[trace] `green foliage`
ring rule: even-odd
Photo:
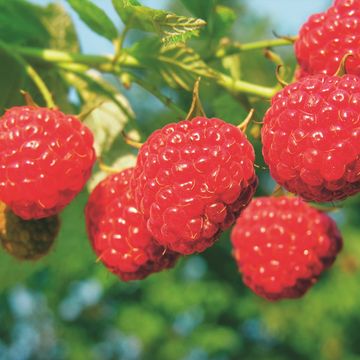
[[[43,9],[43,13],[41,16],[41,20],[45,27],[48,34],[50,38],[47,46],[53,49],[64,50],[68,51],[75,52],[79,50],[79,46],[77,34],[76,30],[70,16],[63,7],[57,4],[50,4],[45,8]]]
[[[36,46],[40,46],[49,41],[50,37],[39,15],[44,11],[41,7],[33,5],[24,0],[18,0],[12,1],[4,0],[0,0],[0,39],[1,39],[10,43],[15,43],[25,45],[31,44]]]
[[[104,11],[89,0],[66,0],[71,6],[78,14],[83,21],[95,32],[111,41],[117,38],[118,33],[116,28]]]
[[[18,62],[14,61],[13,56],[6,51],[0,49],[0,57],[1,61],[0,72],[0,78],[2,79],[0,83],[0,108],[4,108],[21,100],[19,90],[23,86],[25,78],[25,72],[22,66]]]
[[[157,75],[160,75],[167,85],[174,88],[181,88],[188,91],[192,90],[195,81],[198,77],[211,78],[215,77],[216,73],[207,65],[193,49],[185,45],[174,45],[163,48],[156,38],[148,38],[138,42],[129,50],[129,53],[137,59],[140,63],[150,65],[152,72]]]
[[[237,16],[233,9],[230,8],[225,6],[219,5],[214,8],[212,25],[213,24],[211,31],[214,37],[220,38],[227,35],[228,33],[235,21]]]
[[[138,1],[132,0],[113,0],[113,5],[121,18],[128,28],[133,28],[143,30],[143,31],[155,33],[161,36],[162,41],[166,44],[172,44],[180,42],[184,42],[191,37],[198,35],[198,30],[206,24],[203,20],[194,18],[188,18],[183,16],[179,16],[173,13],[166,11],[152,9],[141,5]]]
[[[207,20],[211,15],[212,11],[215,6],[217,2],[217,0],[202,0],[198,1],[188,0],[181,0],[181,3],[194,15],[198,17],[203,18]]]
[[[55,49],[71,51],[77,51],[79,46],[76,32],[70,17],[60,5],[51,4],[46,7],[33,6],[26,2],[21,0],[14,1],[0,1],[0,17],[4,16],[4,21],[0,20],[0,39],[8,43],[31,46],[49,47]],[[26,74],[23,64],[20,64],[12,55],[11,51],[0,50],[0,60],[2,65],[0,71],[2,80],[0,84],[0,106],[4,108],[23,103],[20,94],[20,89],[24,89],[31,93],[34,99],[40,104],[43,100],[41,95],[31,79]],[[40,66],[37,64],[34,66],[52,90],[53,95],[59,105],[65,110],[71,110],[72,108],[68,100],[68,95],[69,87],[63,80],[58,70],[47,66]]]

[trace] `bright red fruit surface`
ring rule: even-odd
[[[34,219],[47,217],[55,214],[62,210],[81,190],[90,176],[95,159],[95,153],[93,147],[93,137],[89,129],[84,126],[75,116],[66,115],[59,111],[45,108],[24,106],[20,107],[14,107],[7,111],[0,120],[0,200],[6,203],[14,213],[24,219]]]
[[[236,218],[252,198],[257,186],[257,178],[254,171],[254,149],[246,137],[238,128],[219,119],[198,117],[188,121],[182,121],[170,124],[152,134],[141,148],[132,180],[132,187],[137,205],[147,220],[147,227],[157,241],[165,247],[182,254],[189,254],[203,251],[214,243],[222,231],[232,225]]]
[[[129,191],[129,180],[132,174],[133,169],[128,169],[117,174],[112,175],[100,182],[91,194],[85,210],[87,231],[93,247],[98,257],[111,272],[117,275],[124,281],[144,279],[147,275],[175,266],[178,255],[156,244],[147,230],[145,221],[135,206],[134,201]]]
[[[343,199],[360,191],[360,77],[352,75],[346,75],[340,78],[324,75],[315,75],[310,77],[306,77],[286,87],[273,97],[271,105],[265,116],[262,131],[263,153],[266,162],[274,179],[288,190],[299,195],[308,200],[323,202]]]
[[[360,76],[360,0],[337,0],[326,12],[312,15],[300,30],[298,39],[295,43],[295,53],[298,61],[304,73],[311,74],[315,74],[322,73],[330,75],[334,75],[337,70],[344,55],[351,52],[354,56],[347,59],[346,66],[347,73],[354,74]]]
[[[326,12],[318,14],[312,15],[300,30],[298,39],[295,43],[295,54],[304,74],[322,74],[334,75],[340,64],[340,62],[344,55],[349,53],[354,55],[346,61],[346,67],[347,73],[360,76],[360,0],[337,0]]]
[[[233,253],[243,277],[243,282],[257,294],[269,300],[277,300],[285,298],[296,298],[301,296],[314,284],[321,273],[333,263],[337,254],[342,249],[342,239],[335,223],[329,216],[311,207],[300,199],[293,197],[262,197],[254,199],[241,215],[237,221],[231,235],[233,247]]]

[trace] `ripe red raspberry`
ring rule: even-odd
[[[301,67],[299,67],[295,70],[294,77],[295,81],[296,81],[302,78],[302,77],[309,76],[309,74],[304,71]]]
[[[342,247],[342,239],[335,223],[329,216],[311,207],[299,198],[279,197],[262,197],[253,200],[237,221],[230,237],[233,245],[233,254],[242,273],[244,283],[257,294],[269,300],[277,300],[287,298],[296,298],[301,296],[315,283],[322,272],[327,268],[331,266]]]
[[[10,108],[0,120],[0,200],[6,203],[14,213],[24,219],[39,219],[56,214],[72,201],[83,187],[90,175],[95,158],[92,133],[74,116],[66,115],[57,110],[27,106]]]
[[[134,169],[129,169],[108,177],[97,185],[91,194],[85,210],[87,230],[92,245],[98,257],[111,272],[119,276],[123,281],[136,280],[142,279],[151,274],[174,266],[178,258],[178,254],[168,251],[154,242],[146,227],[145,221],[134,205],[134,201],[129,191],[129,180]]]
[[[346,75],[340,78],[326,75],[316,75],[304,78],[286,87],[273,97],[271,106],[265,116],[262,131],[263,153],[265,161],[268,165],[272,176],[281,185],[291,192],[295,193],[307,200],[322,202],[343,199],[360,191],[360,77],[353,75]]]
[[[214,243],[222,231],[232,225],[236,218],[252,198],[257,186],[257,179],[254,169],[254,149],[240,129],[219,119],[198,117],[190,121],[182,121],[170,124],[154,132],[140,149],[132,180],[132,187],[137,205],[147,220],[147,227],[158,243],[171,250],[184,254],[189,254],[203,251]]]
[[[355,55],[347,59],[346,66],[347,73],[354,74],[360,76],[360,0],[337,0],[326,12],[312,15],[300,30],[298,39],[295,43],[295,54],[300,65],[304,73],[313,74],[323,73],[330,75],[334,75],[340,64],[341,60],[345,54],[350,53]]]

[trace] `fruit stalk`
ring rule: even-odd
[[[218,84],[233,94],[244,93],[251,95],[255,95],[263,98],[270,99],[274,96],[277,91],[277,88],[266,87],[247,82],[239,80],[236,80],[222,73],[218,73]]]
[[[244,52],[269,48],[292,45],[293,41],[295,41],[297,37],[293,36],[295,37],[281,38],[269,39],[246,43],[243,44],[238,42],[225,43],[221,46],[219,48],[215,54],[215,58],[223,58],[229,56],[238,54]]]
[[[52,63],[68,63],[68,62],[88,65],[102,72],[108,72],[113,73],[117,67],[122,66],[134,68],[142,68],[142,65],[132,56],[125,51],[119,56],[117,63],[114,64],[112,55],[91,55],[75,53],[70,53],[62,51],[47,49],[43,49],[28,47],[12,46],[13,51],[25,57]],[[270,98],[276,93],[276,88],[267,87],[233,79],[223,73],[217,72],[218,76],[216,78],[218,85],[219,85],[228,91],[235,94],[242,93],[259,96],[265,98]]]

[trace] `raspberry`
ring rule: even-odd
[[[16,258],[22,260],[36,260],[46,255],[50,250],[53,245],[59,230],[60,222],[57,215],[38,220],[24,220],[15,215],[4,203],[0,203],[0,241],[5,251]]]
[[[296,81],[302,78],[302,77],[309,76],[309,74],[304,71],[301,67],[299,67],[295,70],[294,77],[294,78]]]
[[[300,30],[298,39],[295,43],[295,52],[298,62],[305,73],[312,74],[325,73],[323,74],[334,75],[340,64],[341,59],[349,52],[355,56],[349,57],[346,63],[346,69],[348,73],[360,76],[360,0],[337,0],[326,12],[312,15]]]
[[[148,229],[158,243],[169,249],[184,255],[203,251],[214,243],[222,231],[232,225],[236,218],[252,198],[257,186],[257,179],[254,169],[254,149],[240,129],[219,119],[198,117],[190,121],[182,121],[170,124],[154,132],[140,149],[131,184],[137,205],[147,220]]]
[[[262,131],[263,153],[265,162],[269,165],[270,173],[277,182],[291,192],[295,193],[307,200],[321,202],[338,200],[343,199],[360,191],[360,130],[359,126],[360,116],[360,77],[353,75],[346,75],[340,78],[326,75],[313,75],[302,79],[286,87],[273,97],[271,106],[265,116]]]
[[[300,297],[315,283],[322,272],[331,266],[342,247],[342,239],[335,223],[329,216],[311,207],[299,198],[291,197],[263,197],[253,200],[237,221],[231,235],[231,239],[233,246],[233,254],[242,273],[244,283],[260,296],[269,300],[275,300]]]
[[[110,271],[120,277],[123,281],[140,280],[151,274],[174,266],[179,255],[167,250],[155,243],[147,230],[145,221],[135,206],[129,190],[129,181],[134,169],[128,169],[117,174],[111,175],[97,185],[90,196],[85,211],[87,231],[94,250],[98,257]]]
[[[37,219],[46,217],[56,214],[72,201],[83,187],[90,175],[95,158],[95,153],[93,147],[93,137],[89,130],[74,116],[66,115],[57,110],[27,106],[10,108],[0,120],[0,200],[6,203],[16,214],[24,219]]]

